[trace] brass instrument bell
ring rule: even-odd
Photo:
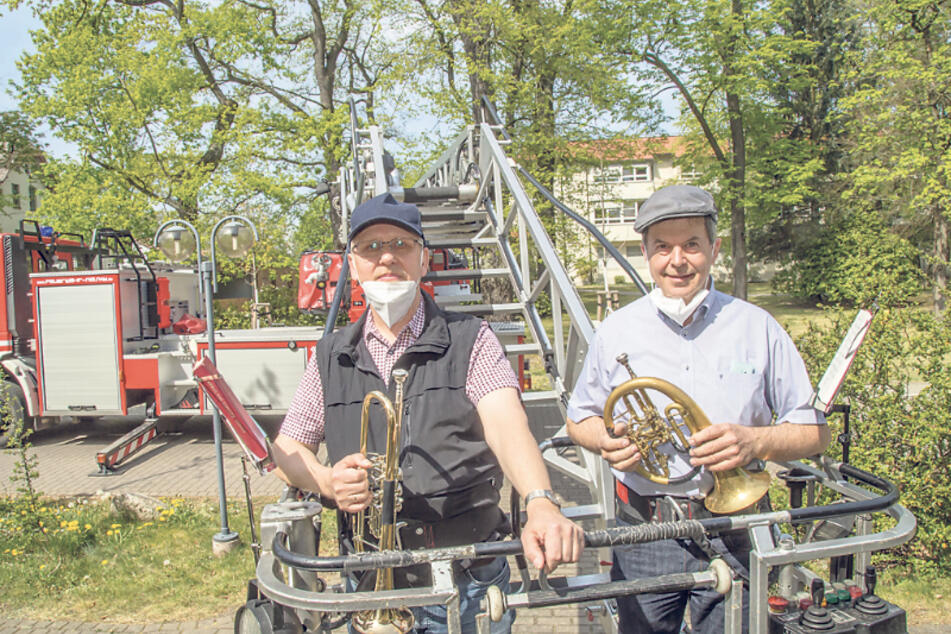
[[[711,425],[703,410],[682,390],[665,380],[653,377],[637,377],[628,363],[628,356],[622,352],[616,360],[625,367],[631,376],[629,380],[613,389],[605,403],[603,420],[609,434],[613,435],[615,422],[627,423],[627,437],[637,448],[642,460],[633,468],[636,473],[656,484],[666,485],[684,481],[694,476],[700,468],[676,479],[670,479],[668,456],[658,451],[661,445],[669,441],[678,453],[687,454],[689,450],[687,439],[680,426],[685,426],[692,435]],[[751,506],[767,493],[771,476],[766,471],[753,473],[739,466],[726,471],[710,472],[714,480],[714,488],[704,499],[705,508],[716,514],[731,514]],[[671,402],[660,412],[648,395],[648,390],[654,390],[665,395]],[[619,403],[623,405],[621,414],[615,417],[615,408]]]

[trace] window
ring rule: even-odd
[[[699,180],[700,174],[695,165],[690,165],[681,167],[680,180],[685,183],[694,183]]]
[[[636,245],[627,245],[625,248],[625,254],[627,258],[636,258],[642,256],[642,252],[640,246]]]
[[[12,183],[11,187],[12,207],[16,209],[21,209],[20,192],[20,188],[19,184]]]
[[[640,203],[640,201],[634,200],[622,200],[622,207],[621,211],[622,221],[628,223],[633,223],[636,219]]]
[[[651,179],[650,166],[646,164],[630,164],[628,165],[611,165],[605,166],[599,169],[595,168],[592,173],[594,183],[649,182]]]
[[[29,185],[28,190],[29,210],[34,213],[37,209],[37,193],[36,189],[33,185]]]
[[[650,170],[648,165],[640,164],[636,164],[634,165],[627,165],[623,167],[622,176],[622,182],[650,182]]]
[[[623,200],[621,201],[615,201],[603,202],[595,205],[594,210],[594,219],[596,223],[605,224],[617,224],[632,223],[635,221],[641,201],[633,200]]]
[[[598,183],[616,183],[621,181],[621,170],[620,166],[607,166],[599,169],[595,168],[593,171],[593,182]]]
[[[611,202],[597,204],[594,209],[594,219],[596,223],[607,224],[618,224],[622,222],[622,208],[620,203]]]

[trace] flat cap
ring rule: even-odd
[[[424,238],[419,210],[415,205],[398,201],[390,194],[386,193],[372,198],[362,203],[355,208],[350,219],[350,231],[348,237],[348,243],[363,229],[373,224],[382,223],[392,224],[408,230]]]
[[[634,226],[635,230],[642,234],[650,225],[660,221],[675,218],[702,216],[711,216],[715,223],[718,213],[713,198],[709,193],[698,187],[690,185],[671,185],[663,188],[654,193],[640,206]]]

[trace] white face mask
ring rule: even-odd
[[[709,293],[709,289],[704,289],[698,292],[689,303],[685,303],[682,298],[671,298],[664,295],[660,287],[655,287],[649,294],[650,299],[656,308],[680,325],[683,326]]]
[[[385,322],[387,326],[391,327],[407,314],[414,301],[418,285],[418,281],[362,281],[356,276],[363,290],[367,300],[380,318]],[[420,263],[424,260],[421,252]]]
[[[367,299],[380,318],[390,327],[407,314],[415,298],[418,283],[414,281],[369,281],[360,283]]]

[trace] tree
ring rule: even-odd
[[[893,229],[911,240],[927,253],[936,314],[945,310],[949,259],[948,227],[951,216],[951,9],[947,2],[924,2],[920,1],[878,2],[869,2],[864,30],[866,44],[852,56],[854,91],[842,104],[849,116],[850,150],[853,167],[846,179],[845,199],[862,212],[885,211],[892,220]]]
[[[1,111],[0,116],[0,186],[4,183],[10,170],[22,167],[32,170],[40,166],[45,159],[42,152],[44,145],[35,132],[32,123],[21,111]]]
[[[687,0],[673,4],[629,3],[630,22],[622,27],[631,34],[625,49],[641,82],[660,91],[673,87],[682,99],[689,150],[683,160],[703,172],[703,183],[716,190],[723,211],[728,214],[731,227],[729,247],[733,271],[733,294],[746,298],[747,274],[747,231],[750,226],[759,227],[775,216],[782,207],[799,204],[813,193],[812,182],[820,165],[806,139],[790,135],[789,107],[774,98],[777,83],[795,79],[801,90],[814,81],[804,70],[796,71],[796,51],[811,51],[815,45],[803,32],[785,33],[785,2],[753,3],[742,0],[721,0],[701,3]]]
[[[374,60],[356,59],[349,65],[340,62],[365,51],[366,42],[354,41],[352,23],[377,5],[357,9],[353,0],[293,4],[277,3],[148,0],[32,2],[44,25],[34,36],[37,51],[19,60],[23,79],[17,88],[24,110],[36,120],[46,122],[56,135],[79,146],[80,160],[50,166],[62,179],[44,207],[55,218],[87,214],[113,225],[132,217],[169,215],[195,221],[201,216],[257,208],[298,217],[314,207],[324,179],[335,180],[344,151],[342,137],[348,114],[340,86],[367,91],[361,72],[374,68]],[[335,235],[340,221],[330,212]]]

